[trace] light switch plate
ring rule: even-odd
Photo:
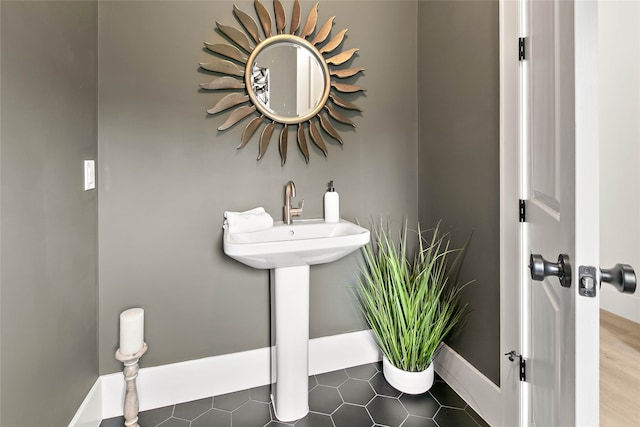
[[[95,160],[84,160],[84,190],[86,191],[90,190],[95,189],[96,184],[95,175]]]

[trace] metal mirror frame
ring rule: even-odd
[[[272,36],[258,44],[249,57],[246,64],[244,76],[245,83],[245,87],[251,101],[256,107],[258,111],[274,121],[283,124],[296,124],[305,122],[316,116],[324,107],[328,99],[330,91],[331,85],[329,70],[324,58],[314,46],[306,40],[294,35],[282,34]],[[299,117],[287,117],[272,112],[265,108],[257,98],[253,90],[251,82],[252,77],[251,68],[259,54],[267,48],[275,44],[283,43],[286,42],[293,43],[307,50],[318,62],[322,69],[324,80],[324,85],[323,94],[315,108],[311,112]]]
[[[200,68],[223,76],[214,78],[211,82],[199,85],[203,89],[209,91],[232,91],[217,102],[207,113],[213,115],[220,114],[236,106],[223,124],[218,127],[218,131],[225,131],[250,116],[254,115],[244,129],[238,150],[246,145],[262,124],[267,123],[260,134],[258,160],[264,156],[276,126],[282,125],[279,140],[279,147],[282,167],[286,163],[288,126],[297,125],[297,144],[307,163],[309,162],[309,150],[307,142],[307,133],[315,146],[328,156],[327,146],[319,129],[323,130],[325,134],[342,145],[343,141],[331,121],[357,127],[341,110],[363,111],[358,106],[340,97],[337,93],[353,93],[366,91],[362,87],[339,82],[331,79],[343,79],[358,76],[365,68],[339,68],[353,58],[358,49],[354,48],[339,52],[348,29],[343,29],[327,41],[331,32],[335,16],[331,17],[316,31],[318,15],[318,2],[312,7],[302,28],[300,4],[298,0],[294,1],[290,30],[286,33],[286,15],[280,0],[273,0],[275,16],[275,34],[271,34],[273,21],[265,6],[258,0],[254,0],[254,5],[265,39],[261,38],[259,27],[254,19],[234,5],[233,12],[243,30],[216,22],[217,30],[232,44],[204,42],[207,52],[215,55],[212,61],[200,64]],[[251,85],[251,66],[256,56],[265,48],[284,40],[303,46],[318,59],[325,73],[325,86],[322,98],[312,112],[301,117],[290,118],[275,114],[265,109],[257,99]],[[255,117],[256,109],[260,115]]]

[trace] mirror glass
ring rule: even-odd
[[[258,108],[273,119],[293,119],[307,116],[319,107],[324,104],[327,78],[325,71],[326,67],[320,60],[309,48],[302,44],[294,41],[280,41],[272,43],[269,43],[257,52],[252,63],[247,65],[251,75],[250,86],[256,99]]]

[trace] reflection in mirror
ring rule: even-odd
[[[269,109],[271,104],[269,95],[270,93],[270,85],[269,68],[259,67],[256,62],[253,63],[251,74],[251,87],[259,103]]]
[[[343,66],[352,60],[358,49],[353,48],[342,51],[347,29],[331,34],[335,16],[318,26],[318,2],[308,12],[306,20],[302,19],[299,0],[295,0],[289,28],[287,28],[286,15],[280,0],[273,0],[275,15],[275,27],[267,8],[257,0],[253,1],[260,25],[248,14],[235,5],[232,12],[242,27],[216,23],[218,33],[226,42],[205,42],[207,52],[214,56],[210,61],[200,63],[201,68],[212,74],[213,80],[200,85],[203,90],[232,92],[221,97],[214,106],[207,110],[208,114],[217,115],[233,109],[218,130],[224,131],[249,118],[237,148],[244,148],[255,134],[260,134],[258,160],[265,154],[273,133],[280,125],[279,148],[282,166],[286,163],[289,127],[294,124],[298,148],[308,164],[310,151],[306,141],[310,141],[327,157],[328,149],[324,139],[326,135],[339,144],[344,144],[333,122],[355,127],[354,123],[345,111],[362,111],[358,106],[341,96],[352,97],[366,89],[359,86],[338,81],[357,77],[365,69]]]
[[[265,109],[264,113],[287,118],[297,118],[307,116],[324,103],[325,85],[326,78],[324,69],[319,59],[300,43],[283,41],[270,44],[258,52],[251,65],[251,87],[258,102],[258,110]]]

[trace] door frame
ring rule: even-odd
[[[599,191],[591,192],[591,188],[599,189],[600,178],[599,171],[599,145],[598,60],[598,2],[594,1],[574,1],[575,106],[576,140],[575,154],[576,176],[581,177],[575,181],[575,225],[576,229],[575,256],[575,265],[596,266],[598,284],[599,277],[600,248],[599,248],[600,206]],[[592,298],[576,296],[581,304],[576,304],[575,323],[581,325],[576,335],[575,350],[581,357],[576,357],[575,376],[576,403],[575,418],[576,425],[585,426],[599,426],[599,360],[600,356],[599,345],[600,326],[599,321],[600,289],[597,285],[596,297]],[[594,165],[590,174],[579,173],[580,168],[584,168],[588,165]],[[589,235],[597,234],[587,244],[582,243],[581,237]],[[579,284],[577,276],[574,293]]]
[[[521,355],[521,288],[520,284],[521,256],[520,234],[522,225],[519,221],[519,201],[520,191],[519,172],[520,168],[519,127],[519,107],[520,103],[518,45],[520,22],[519,2],[511,0],[500,0],[499,10],[500,90],[500,249],[500,371],[501,425],[522,425],[520,413],[521,397],[521,388],[519,380],[519,364],[511,361],[504,355],[512,350]]]

